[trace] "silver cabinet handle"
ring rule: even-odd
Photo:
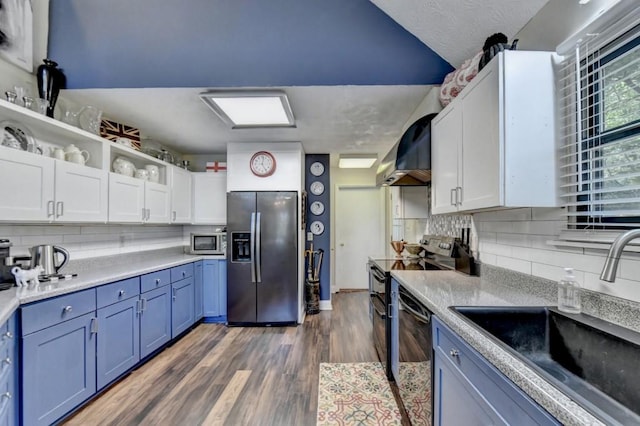
[[[51,200],[47,202],[47,217],[53,217],[55,214],[55,209],[54,204],[55,204],[53,200]]]
[[[137,300],[136,301],[136,314],[139,315],[142,313],[141,306],[141,300],[139,299]]]
[[[173,211],[173,220],[175,223],[177,215],[176,211]]]
[[[450,191],[450,204],[453,206],[457,206],[457,190],[456,188],[452,188]]]
[[[146,209],[144,208],[142,208],[142,221],[144,222],[146,219]]]
[[[93,334],[97,334],[98,332],[98,322],[97,318],[93,318],[91,319],[90,332]]]
[[[175,302],[176,298],[176,288],[172,288],[172,298]]]
[[[462,186],[461,188],[460,186],[456,188],[456,199],[457,205],[462,205]]]
[[[12,332],[8,331],[2,335],[2,338],[3,340],[8,339],[12,339],[13,337],[13,336]]]
[[[56,218],[62,216],[63,214],[63,203],[62,201],[58,201],[56,204],[56,209],[55,216]]]
[[[119,294],[118,292],[119,297],[121,297],[125,296],[126,293],[125,290],[121,290],[123,289],[119,290]]]
[[[4,363],[8,365],[11,365],[12,363],[12,361],[10,357],[8,357],[1,361]]]
[[[186,277],[186,271],[182,271],[182,276],[183,278]]]
[[[147,304],[147,300],[146,298],[142,298],[141,301],[141,312],[144,312],[146,310]]]
[[[63,313],[68,313],[72,312],[72,306],[70,305],[63,307]]]
[[[150,220],[150,209],[146,209],[147,213],[146,219],[147,221]]]
[[[450,351],[450,355],[453,357],[458,357],[459,355],[459,351],[456,349],[452,348]]]

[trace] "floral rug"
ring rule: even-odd
[[[385,375],[382,364],[377,362],[368,363],[320,363],[318,402],[317,425],[351,425],[358,426],[381,425],[401,425],[401,415],[396,403],[388,381]]]
[[[430,362],[401,362],[399,365],[399,377],[395,380],[402,384],[399,388],[400,395],[403,402],[405,410],[413,426],[429,426],[431,423],[431,366]],[[423,392],[425,389],[429,389],[428,393]]]

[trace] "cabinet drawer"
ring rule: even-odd
[[[175,267],[171,268],[171,283],[193,276],[194,272],[194,266],[193,262],[188,264],[182,265]]]
[[[171,283],[171,270],[169,269],[159,271],[155,272],[141,276],[141,293],[147,292]]]
[[[126,299],[139,295],[140,291],[140,277],[134,277],[128,279],[101,286],[97,288],[97,303],[98,309]]]
[[[96,293],[95,289],[88,289],[86,290],[62,296],[31,304],[26,306],[21,309],[22,321],[22,334],[26,335],[34,332],[57,324],[80,316],[96,310]]]

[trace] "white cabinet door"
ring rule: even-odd
[[[456,198],[456,189],[459,185],[458,179],[459,155],[462,144],[462,107],[458,105],[451,105],[448,111],[444,111],[434,119],[432,127],[432,143],[431,147],[432,161],[432,214],[448,213],[457,211]]]
[[[106,171],[72,163],[56,161],[55,170],[55,180],[56,222],[106,222],[108,217],[108,175]]]
[[[145,182],[145,206],[147,210],[147,223],[170,223],[170,190],[168,186],[157,183]]]
[[[3,182],[2,197],[0,204],[0,220],[7,221],[42,221],[53,220],[54,200],[54,160],[49,158],[9,148],[0,147],[0,182]]]
[[[393,219],[399,219],[403,218],[403,208],[401,194],[401,188],[398,186],[390,186],[389,189],[391,203],[392,215]]]
[[[462,167],[459,173],[459,180],[461,188],[458,201],[460,210],[479,209],[503,205],[504,186],[501,179],[504,154],[503,155],[504,138],[499,127],[500,123],[500,114],[498,102],[499,86],[499,72],[498,67],[488,67],[488,72],[480,74],[472,90],[466,93],[462,99],[463,114],[463,126]]]
[[[227,174],[222,171],[217,173],[192,173],[193,183],[193,202],[194,224],[207,224],[222,225],[226,224],[226,202]]]
[[[403,209],[403,217],[406,219],[418,219],[427,218],[429,210],[428,205],[428,197],[427,193],[428,189],[426,186],[405,186],[401,188],[401,194]]]
[[[171,213],[171,222],[184,224],[191,223],[192,209],[192,203],[191,172],[176,167],[172,167]]]
[[[145,182],[139,179],[114,173],[109,173],[109,212],[108,216],[110,222],[127,223],[142,223],[145,216]]]

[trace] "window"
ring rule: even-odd
[[[596,34],[587,34],[575,43],[573,52],[566,54],[559,70],[559,90],[562,136],[563,140],[560,159],[563,204],[567,210],[569,230],[615,230],[640,227],[640,25],[636,17],[635,22],[628,18]]]

